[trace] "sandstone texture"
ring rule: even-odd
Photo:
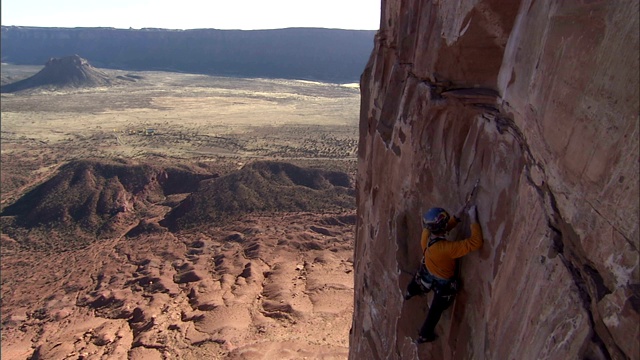
[[[355,304],[349,358],[354,359],[640,359],[639,195],[639,139],[638,2],[520,1],[382,1],[382,20],[371,57],[361,79],[362,99],[357,187],[358,201],[355,254]],[[440,337],[435,343],[417,345],[413,342],[425,317],[431,296],[404,301],[402,295],[420,260],[420,213],[435,205],[456,211],[478,178],[480,183],[475,199],[485,239],[484,247],[460,260],[462,287],[454,304],[444,314],[436,330]],[[449,237],[460,240],[470,233],[467,218]]]
[[[352,274],[353,230],[355,212],[331,214],[291,213],[269,216],[248,216],[220,227],[202,227],[191,233],[144,233],[133,237],[125,236],[95,242],[85,247],[58,253],[2,251],[2,359],[298,359],[303,358],[346,359],[348,351],[348,335],[352,311],[353,278]],[[334,236],[326,236],[310,230],[311,225],[333,232]]]

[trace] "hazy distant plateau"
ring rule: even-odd
[[[310,28],[295,28],[253,31],[202,29],[190,30],[87,28],[50,28],[2,26],[1,43],[2,62],[23,65],[43,65],[50,57],[61,57],[77,54],[88,60],[96,67],[142,71],[147,70],[158,70],[240,77],[260,77],[315,80],[339,83],[357,82],[367,62],[372,50],[375,31]]]

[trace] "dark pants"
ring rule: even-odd
[[[434,330],[444,311],[453,303],[457,290],[458,282],[455,280],[442,280],[435,277],[428,273],[424,267],[421,268],[417,275],[412,279],[407,288],[407,295],[411,297],[428,293],[430,290],[434,290],[434,296],[425,321],[420,331],[419,335],[425,338],[434,336]]]
[[[455,296],[455,292],[445,291],[449,289],[441,289],[443,290],[436,289],[434,292],[434,297],[429,308],[427,317],[420,330],[419,335],[424,338],[433,337],[435,334],[435,328],[440,319],[443,312],[453,303]]]

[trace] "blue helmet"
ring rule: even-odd
[[[432,208],[423,214],[422,219],[422,223],[423,227],[431,231],[431,232],[438,233],[446,231],[446,228],[450,218],[450,216],[445,209],[435,207],[437,208]]]

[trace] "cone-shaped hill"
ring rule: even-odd
[[[263,213],[308,211],[310,212],[355,209],[354,189],[350,178],[346,173],[299,167],[288,163],[265,161],[260,161],[245,166],[240,170],[219,178],[202,181],[198,190],[190,195],[178,206],[171,211],[161,223],[171,229],[187,229],[204,224],[219,223],[224,220],[244,213],[259,212]]]
[[[76,55],[59,58],[51,58],[45,65],[43,69],[31,77],[10,84],[2,85],[1,92],[7,93],[36,88],[92,87],[105,86],[112,84],[112,79],[106,74],[90,65],[88,61]]]
[[[11,237],[18,240],[39,238],[36,242],[44,241],[49,246],[56,247],[60,245],[51,243],[58,241],[66,242],[71,241],[81,245],[96,238],[120,233],[137,224],[141,217],[163,216],[163,213],[154,214],[160,207],[154,205],[166,203],[163,209],[176,204],[171,199],[172,194],[188,193],[195,190],[201,180],[216,176],[201,168],[169,167],[135,163],[131,161],[82,160],[63,165],[53,177],[30,191],[13,204],[5,208],[1,214],[3,232],[7,231]],[[38,233],[47,235],[45,241]]]

